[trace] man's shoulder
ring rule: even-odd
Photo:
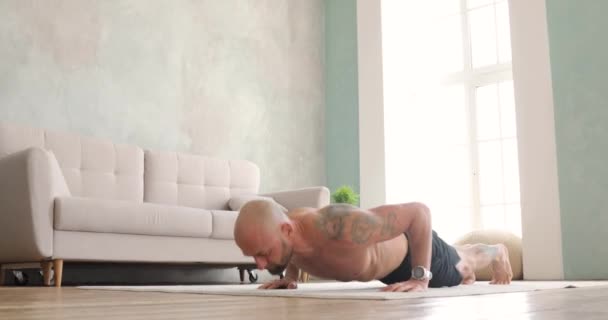
[[[299,208],[288,211],[287,215],[292,222],[295,222],[300,225],[305,227],[307,230],[309,226],[313,224],[316,219],[318,215],[318,209],[314,208]]]
[[[296,220],[313,215],[315,215],[318,213],[318,209],[313,208],[301,207],[302,208],[298,208],[292,209],[287,212],[287,216],[292,220]]]

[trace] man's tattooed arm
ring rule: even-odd
[[[432,251],[432,235],[431,216],[429,208],[419,202],[395,205],[386,205],[366,210],[361,209],[348,205],[331,205],[321,209],[316,217],[316,225],[322,237],[329,243],[336,245],[347,247],[368,246],[394,238],[404,233],[408,234],[408,246],[411,253],[411,266],[422,266],[430,270]]]
[[[415,215],[411,214],[406,205],[383,206],[369,210],[364,210],[350,205],[342,204],[335,204],[324,207],[320,210],[316,220],[316,227],[323,236],[328,240],[333,240],[341,243],[353,245],[367,245],[395,238],[406,231]]]
[[[329,239],[334,240],[341,240],[344,234],[345,221],[347,220],[351,212],[353,207],[346,205],[331,205],[321,209],[320,213],[316,221],[316,225],[319,230]]]

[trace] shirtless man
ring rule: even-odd
[[[512,274],[507,249],[503,244],[493,245],[478,244],[459,247],[452,247],[439,238],[431,227],[431,217],[429,209],[421,203],[411,203],[381,206],[367,210],[348,205],[336,204],[319,209],[303,208],[292,210],[286,214],[273,201],[255,200],[244,204],[235,224],[234,234],[236,242],[246,256],[252,256],[259,270],[267,269],[271,274],[280,275],[286,270],[285,278],[261,285],[261,289],[297,288],[298,269],[319,277],[341,281],[364,281],[379,280],[388,285],[382,291],[421,291],[431,287],[455,286],[461,284],[472,284],[475,280],[475,271],[490,265],[493,275],[491,284],[510,284]]]

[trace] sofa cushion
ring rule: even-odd
[[[260,179],[259,168],[253,163],[243,160],[224,160],[215,158],[171,152],[163,152],[145,151],[144,200],[148,202],[185,206],[204,209],[228,210],[228,200],[233,196],[244,193],[251,194],[257,193]]]
[[[192,208],[145,203],[72,197],[59,197],[55,199],[54,222],[55,230],[128,234],[208,238],[212,233],[212,215],[210,211]]]
[[[254,258],[244,256],[234,240],[222,240],[207,238],[175,237],[101,233],[91,232],[54,231],[54,246],[53,257],[73,261],[117,261],[130,263],[134,262],[181,263],[203,263],[216,264],[221,267],[232,265],[255,265]]]
[[[61,168],[67,184],[72,195],[81,197],[116,200],[143,201],[143,150],[135,146],[115,144],[108,140],[88,137],[75,134],[49,131],[43,129],[20,126],[4,123],[0,123],[0,157],[32,147],[37,147],[53,151]]]
[[[239,212],[234,211],[216,210],[211,210],[212,215],[213,219],[213,230],[210,238],[230,240],[234,239],[234,226]]]

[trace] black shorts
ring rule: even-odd
[[[432,235],[432,257],[431,266],[432,278],[429,283],[429,287],[447,287],[459,285],[462,281],[462,277],[456,268],[456,264],[460,261],[457,251],[451,246],[446,243],[433,230]],[[410,280],[411,276],[411,248],[408,240],[408,252],[401,265],[388,275],[380,280],[382,283],[389,284]]]

